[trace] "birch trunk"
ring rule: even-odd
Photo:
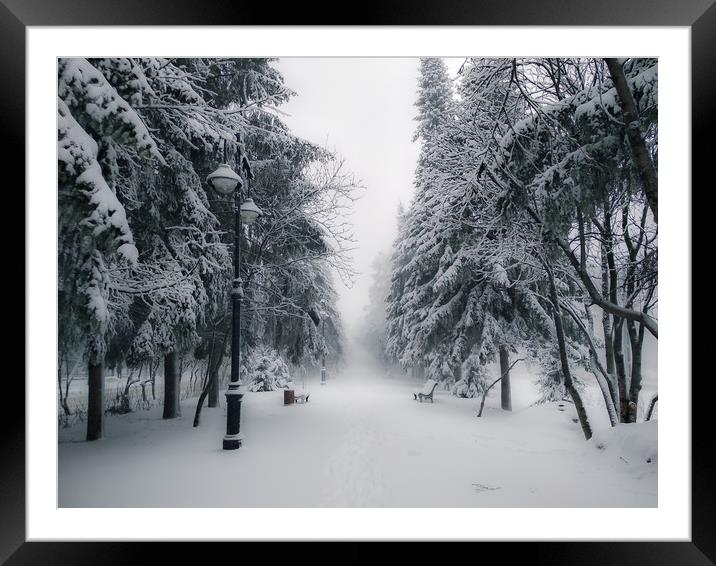
[[[510,366],[509,361],[509,352],[505,345],[500,345],[499,348],[500,370],[501,374],[501,407],[503,410],[510,411],[512,410],[511,396],[511,388],[509,370]]]
[[[586,439],[589,440],[592,436],[592,432],[584,406],[581,398],[573,383],[567,356],[566,345],[559,300],[554,280],[554,276],[551,267],[547,266],[547,270],[549,282],[550,298],[553,310],[553,316],[558,344],[561,366],[566,388],[574,403],[581,428]]]
[[[631,150],[632,160],[641,180],[643,190],[655,220],[658,224],[658,179],[656,169],[640,129],[638,120],[639,115],[637,106],[627,82],[622,66],[616,58],[605,58],[605,62],[608,68],[618,96],[621,102],[623,119],[625,124],[627,137]]]

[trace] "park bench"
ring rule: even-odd
[[[298,394],[292,389],[284,389],[284,405],[288,405],[296,403],[302,404],[308,401],[310,394],[305,392]]]
[[[423,402],[423,400],[429,399],[432,404],[433,402],[433,393],[438,383],[434,379],[429,379],[425,384],[422,390],[419,392],[414,393],[414,399]]]

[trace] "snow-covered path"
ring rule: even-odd
[[[160,407],[148,412],[106,418],[106,438],[93,443],[72,441],[83,437],[82,427],[60,431],[59,460],[59,506],[64,507],[539,507],[604,507],[657,506],[657,465],[628,461],[614,452],[597,450],[593,442],[585,442],[569,411],[560,412],[555,405],[528,407],[532,399],[530,378],[517,372],[513,379],[515,410],[509,414],[496,409],[497,395],[491,396],[482,419],[474,417],[478,401],[457,398],[436,389],[434,404],[415,402],[410,393],[420,385],[410,378],[377,376],[371,370],[356,370],[330,379],[324,388],[314,378],[306,383],[311,395],[308,404],[282,406],[282,392],[249,393],[244,397],[242,423],[245,440],[241,450],[230,452],[220,450],[225,420],[224,409],[204,409],[201,427],[191,427],[195,400],[184,402],[182,418],[163,422]]]

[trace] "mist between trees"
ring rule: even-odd
[[[399,209],[399,233],[391,253],[375,258],[371,299],[363,328],[364,343],[387,365],[437,380],[459,397],[484,396],[488,388],[501,384],[502,409],[511,409],[509,371],[516,356],[540,367],[540,401],[573,400],[585,438],[593,433],[580,394],[586,379],[598,383],[611,424],[636,422],[639,407],[644,407],[642,419],[650,419],[658,397],[640,403],[644,342],[648,335],[657,341],[657,261],[658,66],[656,59],[466,59],[454,81],[450,79],[442,59],[421,59],[417,101],[417,139],[422,147],[414,179],[415,195],[409,207]],[[487,363],[500,358],[498,379],[488,378]]]

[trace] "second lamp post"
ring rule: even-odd
[[[324,349],[322,355],[321,381],[321,385],[326,385],[326,356],[325,347],[326,349],[325,342],[325,316],[322,320],[322,329],[323,347]]]
[[[250,181],[253,177],[249,161],[244,152],[240,151],[240,168],[244,174],[244,179],[226,163],[220,164],[216,170],[207,176],[207,182],[219,193],[223,195],[234,194],[235,236],[234,247],[234,275],[231,292],[232,312],[231,376],[226,395],[227,417],[226,433],[223,438],[223,449],[228,450],[238,449],[241,445],[242,437],[240,430],[241,405],[243,394],[239,392],[240,381],[241,341],[241,301],[243,294],[240,266],[240,242],[243,223],[249,225],[262,216],[262,212],[256,205],[250,195]],[[240,194],[246,183],[247,197],[242,203]]]

